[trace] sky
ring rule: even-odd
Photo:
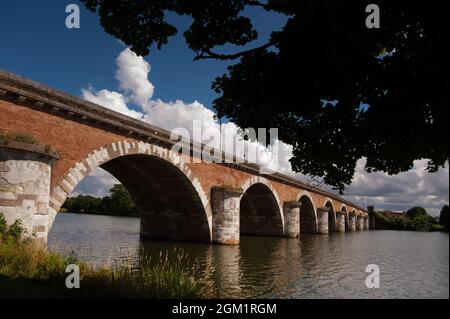
[[[77,96],[169,130],[178,127],[191,127],[194,119],[202,119],[202,128],[218,130],[218,124],[213,118],[214,113],[211,109],[212,101],[217,97],[211,88],[211,81],[226,71],[227,63],[214,61],[193,61],[194,53],[188,49],[182,36],[183,31],[189,24],[189,18],[173,16],[168,17],[180,30],[161,51],[152,48],[150,55],[144,58],[137,56],[119,41],[103,31],[96,15],[84,9],[83,5],[76,1],[64,1],[58,0],[36,1],[18,0],[2,3],[0,10],[0,68],[35,80]],[[425,173],[427,160],[416,161],[411,171],[393,177],[380,172],[369,174],[364,171],[364,159],[360,159],[354,179],[344,196],[363,206],[375,205],[377,209],[383,209],[403,211],[415,206],[424,206],[431,215],[437,215],[443,205],[449,203],[449,178],[448,167],[434,174]],[[99,168],[80,183],[74,193],[103,196],[117,180]],[[278,15],[266,15],[257,10],[248,12],[260,34],[260,38],[254,45],[265,42],[271,31],[281,29],[286,19]],[[288,160],[292,154],[292,147],[280,142],[278,167],[282,172],[307,181],[307,176],[292,172]],[[79,4],[81,11],[81,29],[67,29],[65,25],[65,7],[71,3]],[[232,134],[238,128],[232,123],[225,124]],[[261,144],[252,146],[265,154]],[[262,160],[272,161],[270,157]]]

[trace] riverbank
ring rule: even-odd
[[[41,244],[30,238],[22,239],[24,234],[19,221],[8,227],[0,214],[0,298],[172,298],[201,298],[206,295],[201,284],[194,276],[195,266],[191,273],[182,267],[188,255],[179,249],[171,252],[161,253],[158,260],[153,261],[149,258],[141,257],[133,268],[124,266],[95,268],[77,260],[72,253],[65,256],[49,251]],[[66,279],[70,272],[66,273],[67,265],[74,264],[78,266],[80,271],[80,289],[68,289],[66,285]]]

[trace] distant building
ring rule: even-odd
[[[383,211],[382,214],[383,215],[386,217],[397,217],[404,218],[406,213],[404,212],[387,211]]]

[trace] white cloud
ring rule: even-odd
[[[165,102],[159,99],[153,99],[154,87],[148,78],[151,69],[150,64],[127,48],[118,57],[116,61],[118,68],[115,75],[120,85],[121,93],[104,89],[99,91],[92,88],[82,90],[82,94],[85,99],[124,114],[170,131],[176,128],[186,128],[192,138],[192,126],[194,120],[201,121],[202,132],[214,133],[219,136],[220,126],[214,119],[214,112],[197,101],[186,103],[180,100],[173,102]],[[448,167],[434,174],[430,174],[425,171],[426,160],[416,161],[413,169],[393,177],[381,172],[369,174],[364,171],[365,160],[361,159],[358,163],[354,179],[348,190],[350,199],[362,205],[372,204],[381,209],[405,210],[415,205],[425,207],[431,214],[437,214],[442,206],[448,202],[449,176]],[[292,146],[276,140],[278,148],[278,162],[264,146],[255,142],[246,142],[248,148],[246,152],[257,151],[259,155],[257,162],[304,181],[310,177],[292,171],[289,160],[292,156]],[[223,139],[230,136],[235,137],[238,133],[238,127],[232,123],[227,123],[222,126]],[[112,177],[106,178],[106,173],[97,173],[91,176],[97,181],[103,182],[110,186],[114,185]],[[141,108],[142,112],[131,109],[126,103],[133,102]],[[214,146],[218,149],[220,138],[216,138]],[[223,146],[227,152],[231,151],[223,141]],[[202,142],[210,144],[207,138],[203,137]],[[241,152],[235,152],[237,156],[242,156]],[[86,191],[88,186],[83,186]]]
[[[348,190],[350,198],[358,202],[373,205],[379,209],[383,209],[404,211],[414,206],[423,206],[431,215],[438,215],[442,206],[449,203],[449,172],[448,165],[444,168],[440,169],[437,173],[428,173],[426,170],[427,164],[427,160],[418,160],[414,162],[414,166],[410,171],[391,176],[382,172],[377,172],[369,174],[364,171],[365,158],[358,161],[355,177]]]
[[[154,85],[147,79],[151,69],[150,65],[142,57],[138,56],[128,48],[121,52],[116,61],[118,68],[116,72],[116,78],[120,84],[120,88],[126,92],[130,93],[130,97],[133,102],[139,105],[146,105],[154,93]]]
[[[110,188],[116,184],[120,183],[117,179],[103,169],[99,167],[92,171],[89,175],[82,179],[75,189],[69,196],[90,195],[96,197],[102,197],[106,196],[109,192]]]
[[[105,89],[99,91],[95,91],[92,87],[88,89],[82,89],[82,95],[84,99],[90,102],[103,106],[112,110],[126,115],[136,119],[142,119],[143,114],[129,108],[126,103],[126,98],[120,93],[114,91],[110,91]]]

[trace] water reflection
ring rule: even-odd
[[[139,219],[102,216],[59,214],[49,236],[49,248],[64,253],[77,250],[80,259],[96,265],[106,265],[114,263],[132,264],[137,260],[141,245],[145,254],[157,259],[160,252],[166,250],[173,251],[174,247],[181,248],[188,253],[191,261],[186,267],[191,267],[194,260],[198,262],[198,277],[211,287],[215,296],[220,298],[233,297],[318,298],[449,298],[449,247],[448,234],[386,231],[376,231],[344,233],[333,233],[329,235],[304,235],[299,239],[293,239],[269,237],[243,237],[239,246],[210,245],[191,243],[160,241],[151,241],[139,242]],[[369,289],[365,288],[366,266],[372,263],[378,264],[381,270],[381,289]]]

